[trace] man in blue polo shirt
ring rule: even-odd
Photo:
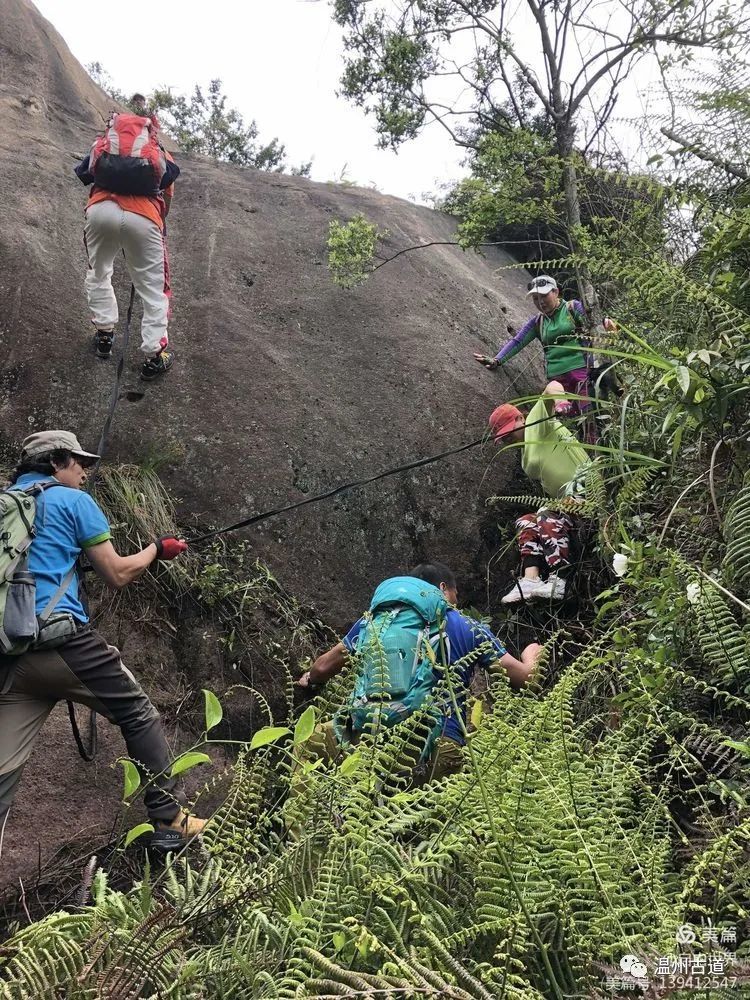
[[[76,437],[68,431],[51,430],[36,433],[25,439],[19,464],[12,475],[11,490],[26,491],[36,499],[35,534],[30,548],[29,569],[36,583],[36,613],[40,623],[39,639],[25,654],[0,658],[5,679],[0,696],[0,830],[3,830],[23,769],[43,725],[56,702],[63,699],[84,704],[120,727],[130,756],[141,769],[145,787],[144,800],[151,821],[168,836],[191,837],[201,832],[204,821],[183,812],[175,778],[168,777],[172,760],[158,713],[132,674],[123,666],[119,651],[93,629],[79,596],[75,563],[83,550],[95,571],[110,587],[121,588],[138,578],[157,559],[171,560],[187,549],[187,544],[171,535],[161,537],[133,555],[121,557],[113,547],[106,517],[91,496],[82,490],[89,470],[100,457],[82,449]]]
[[[443,717],[442,726],[429,766],[430,777],[440,777],[460,769],[462,762],[461,747],[465,744],[466,722],[466,698],[476,668],[501,669],[507,673],[511,686],[521,689],[532,675],[541,647],[535,643],[528,645],[518,658],[511,655],[489,628],[457,610],[458,593],[455,574],[442,563],[423,563],[413,569],[409,575],[439,588],[449,605],[441,631],[432,641],[438,663],[454,665],[476,650],[480,653],[470,664],[461,666],[457,677],[452,677],[453,698],[448,695],[435,708]],[[354,624],[342,641],[320,656],[298,682],[301,687],[321,686],[343,669],[349,657],[357,652],[358,639],[367,620],[363,617]],[[336,751],[334,727],[329,723],[322,735],[326,756],[331,756]],[[442,671],[436,669],[434,679],[437,686],[442,676]]]

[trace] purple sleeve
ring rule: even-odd
[[[342,641],[347,650],[351,653],[355,653],[356,651],[357,640],[364,625],[364,618],[360,618],[351,628]]]
[[[520,329],[511,340],[504,345],[497,354],[495,359],[501,364],[509,360],[526,347],[533,340],[538,338],[539,327],[538,316],[532,316]]]

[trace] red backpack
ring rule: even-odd
[[[158,124],[155,119],[128,113],[113,113],[103,136],[98,136],[92,147],[89,162],[89,170],[97,186],[116,193],[154,196],[159,194],[162,179],[167,169],[166,155],[157,138]]]

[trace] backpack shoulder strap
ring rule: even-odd
[[[9,488],[4,492],[22,492],[30,496],[34,496],[43,493],[49,488],[58,486],[62,486],[62,484],[56,480],[51,482],[37,482],[30,485],[29,486],[16,489]]]
[[[66,574],[58,587],[39,616],[39,620],[42,624],[46,623],[59,602],[66,592],[76,573],[76,565],[75,562]]]

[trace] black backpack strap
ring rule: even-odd
[[[24,524],[28,535],[33,538],[34,534],[33,526],[30,524],[24,512],[22,503],[20,498],[15,494],[26,491],[9,489],[4,491],[2,491],[8,494],[16,505],[18,510],[18,513]]]

